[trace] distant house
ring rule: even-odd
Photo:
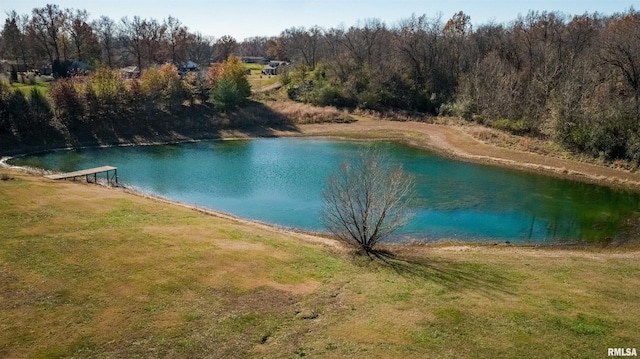
[[[286,62],[282,61],[271,61],[262,69],[262,74],[267,75],[277,75],[282,72],[282,71],[287,64]]]
[[[180,64],[176,64],[177,69],[181,79],[183,80],[186,79],[188,73],[192,72],[196,72],[199,70],[198,65],[194,62],[190,60],[188,61]]]
[[[257,57],[247,56],[243,56],[242,58],[241,56],[241,62],[249,64],[249,63],[262,64],[266,64],[267,62],[267,60],[263,57]]]
[[[86,71],[90,70],[90,66],[87,64],[83,62],[79,61],[73,61],[71,64],[70,68],[73,69],[78,70],[82,70]]]
[[[46,65],[43,65],[39,68],[38,73],[39,75],[43,75],[48,76],[52,74],[52,66],[49,64],[44,64]]]
[[[277,67],[269,66],[271,65],[267,65],[263,68],[262,73],[264,75],[277,75]]]
[[[68,67],[68,75],[75,76],[83,76],[87,75],[90,70],[90,66],[87,64],[83,62],[79,61],[72,61],[70,65]]]
[[[136,66],[129,66],[120,69],[121,75],[122,73],[123,78],[127,79],[138,78],[140,75],[140,69]]]
[[[194,62],[189,60],[181,66],[181,70],[186,71],[184,72],[193,71],[198,71],[198,65]]]

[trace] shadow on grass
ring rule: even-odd
[[[498,294],[505,295],[514,295],[513,289],[513,280],[503,273],[499,273],[497,269],[488,265],[463,261],[454,261],[441,258],[437,259],[397,255],[385,250],[377,250],[372,253],[373,257],[380,260],[387,266],[393,269],[400,275],[434,282],[452,291],[458,291],[468,289],[478,292],[490,297],[494,297]]]

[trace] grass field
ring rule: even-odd
[[[257,75],[261,74],[262,69],[266,66],[262,64],[250,63],[244,63],[245,68],[250,69],[251,73],[251,75]]]
[[[15,82],[11,84],[7,81],[6,82],[10,88],[21,91],[26,97],[30,97],[31,93],[34,88],[38,90],[43,96],[48,97],[49,93],[50,86],[50,82],[40,81],[36,80],[35,84]]]
[[[394,358],[417,357],[444,358],[597,358],[606,357],[608,347],[640,347],[638,328],[640,317],[640,253],[634,249],[589,249],[583,250],[516,248],[505,246],[443,245],[390,248],[397,254],[386,263],[361,257],[341,247],[317,243],[297,235],[207,215],[194,210],[98,186],[46,180],[1,168],[0,172],[0,358],[146,358],[169,357],[287,358],[306,357],[331,358]]]
[[[250,73],[247,78],[253,90],[259,90],[265,87],[271,86],[279,81],[279,76],[275,76],[263,75],[262,72],[264,65],[260,64],[250,64],[244,63],[245,68],[250,69]]]
[[[279,82],[279,76],[274,76],[258,74],[254,74],[246,76],[253,90],[259,90],[266,87],[273,85]]]

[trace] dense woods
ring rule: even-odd
[[[506,24],[489,23],[475,26],[463,11],[449,17],[410,16],[390,25],[375,19],[367,19],[348,28],[293,27],[272,38],[256,37],[239,41],[227,35],[216,38],[192,32],[177,19],[171,17],[161,20],[134,17],[117,20],[102,16],[90,22],[88,12],[48,5],[33,10],[31,14],[10,13],[1,32],[0,45],[3,58],[25,68],[38,68],[49,63],[58,77],[66,77],[71,61],[83,62],[102,69],[93,73],[90,86],[77,84],[77,79],[56,82],[51,91],[51,102],[39,95],[29,97],[0,88],[1,111],[10,115],[0,117],[0,131],[24,127],[26,132],[33,122],[45,121],[49,113],[66,120],[92,117],[92,126],[115,126],[123,111],[149,113],[150,107],[168,109],[179,106],[181,102],[209,98],[204,79],[177,80],[169,68],[146,73],[133,84],[115,78],[105,69],[136,65],[141,69],[164,63],[176,64],[190,60],[205,66],[228,59],[230,55],[262,57],[292,62],[291,70],[282,76],[289,99],[321,106],[329,105],[378,111],[400,111],[457,116],[516,134],[551,139],[568,149],[608,160],[622,159],[640,163],[640,14],[632,9],[613,15],[585,14],[572,16],[556,12],[531,12]],[[233,96],[248,89],[228,83],[232,73],[217,79],[217,69],[208,72],[221,87],[210,99],[214,103],[226,98],[233,106]],[[14,104],[28,107],[30,115],[15,112]],[[74,113],[73,108],[84,108],[83,113]]]
[[[291,77],[290,97],[319,105],[354,106],[382,111],[393,109],[457,116],[521,135],[538,136],[555,140],[567,148],[605,159],[627,159],[637,163],[640,159],[640,13],[630,10],[624,13],[606,17],[594,13],[571,17],[555,12],[531,12],[508,24],[487,24],[472,28],[469,17],[461,11],[447,20],[423,16],[404,19],[392,28],[378,21],[369,20],[350,28],[316,29],[290,29],[282,33],[280,43],[288,57],[298,64],[298,70]]]

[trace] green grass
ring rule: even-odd
[[[279,82],[279,76],[275,76],[263,75],[262,72],[264,65],[258,64],[244,64],[245,68],[250,69],[250,73],[247,78],[253,90],[259,90],[262,88],[273,85]]]
[[[245,68],[250,69],[251,73],[251,75],[260,75],[262,70],[263,69],[265,65],[252,63],[244,63]]]
[[[252,88],[252,89],[256,90],[273,85],[279,82],[279,76],[274,76],[262,75],[258,73],[258,74],[248,76],[248,80]]]
[[[48,97],[49,91],[51,85],[50,82],[36,81],[34,84],[15,82],[9,85],[12,89],[22,92],[26,97],[30,97],[32,90],[35,89],[39,91],[43,96]]]
[[[0,171],[0,228],[0,357],[35,358],[100,357],[201,357],[270,358],[320,357],[391,358],[420,357],[461,358],[492,357],[499,358],[604,357],[608,347],[638,347],[637,324],[640,317],[640,253],[630,249],[620,251],[537,249],[478,246],[433,246],[391,247],[397,255],[382,262],[276,231],[205,215],[189,209],[93,185],[47,181],[8,170]]]

